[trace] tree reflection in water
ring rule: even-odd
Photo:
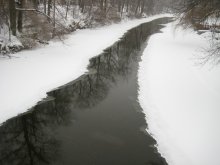
[[[127,32],[120,41],[117,42],[112,46],[108,48],[100,55],[91,59],[88,68],[88,72],[83,75],[76,80],[48,93],[48,98],[37,105],[26,113],[5,122],[0,128],[0,165],[28,165],[59,164],[61,148],[61,143],[57,137],[57,129],[61,127],[72,125],[77,119],[77,114],[75,114],[75,110],[88,110],[102,102],[107,96],[112,86],[117,85],[119,78],[126,81],[131,73],[137,70],[138,63],[140,59],[140,56],[146,45],[146,41],[151,34],[158,32],[163,26],[159,24],[171,22],[171,18],[164,18],[143,24]],[[162,158],[157,162],[148,161],[148,164],[166,164]],[[151,145],[154,145],[154,140]]]

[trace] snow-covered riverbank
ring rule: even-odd
[[[10,59],[4,58],[0,58],[0,74],[1,78],[0,85],[0,123],[1,123],[10,118],[26,111],[37,103],[37,102],[46,97],[46,92],[58,87],[75,79],[86,72],[86,67],[89,62],[89,58],[99,54],[106,48],[118,40],[128,30],[142,23],[166,16],[171,16],[163,14],[164,15],[159,15],[137,20],[133,20],[95,29],[80,30],[68,36],[68,38],[64,42],[56,41],[51,42],[50,45],[34,50],[24,51],[16,54],[14,58]]]
[[[194,65],[200,61],[196,58],[201,56],[204,52],[202,50],[209,45],[208,40],[201,36],[190,30],[185,31],[179,28],[175,31],[175,24],[171,23],[163,29],[163,33],[153,35],[150,39],[147,47],[142,58],[139,71],[139,86],[140,84],[139,98],[141,105],[144,110],[149,127],[148,131],[154,136],[158,144],[158,150],[166,159],[169,165],[220,165],[220,160],[219,154],[220,152],[220,95],[220,66],[214,66],[207,64],[203,66]]]

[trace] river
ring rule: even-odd
[[[163,25],[171,21],[171,18],[161,18],[141,25],[128,31],[120,40],[110,47],[106,49],[103,53],[91,59],[88,68],[88,72],[77,79],[48,93],[48,97],[40,102],[34,107],[26,113],[22,114],[3,123],[0,128],[0,164],[3,165],[42,165],[46,164],[61,165],[160,165],[167,165],[166,161],[157,151],[155,146],[156,142],[146,131],[147,125],[144,114],[138,102],[138,92],[137,73],[141,56],[147,45],[147,40],[151,35],[159,32]]]

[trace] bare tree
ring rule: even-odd
[[[181,26],[182,25],[186,28],[191,27],[195,28],[197,30],[209,30],[213,32],[212,39],[211,47],[208,51],[207,49],[208,54],[206,56],[202,57],[202,63],[205,63],[211,60],[211,61],[215,61],[215,63],[219,63],[220,59],[220,51],[219,34],[218,34],[220,27],[219,21],[220,15],[220,1],[218,0],[208,0],[210,1],[204,0],[195,0],[191,1],[189,0],[185,0],[180,2],[178,2],[180,3],[174,6],[174,10],[181,19],[180,22]]]

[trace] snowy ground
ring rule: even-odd
[[[150,39],[147,47],[142,58],[139,71],[139,83],[140,87],[139,96],[140,103],[144,110],[149,127],[148,131],[154,136],[158,143],[158,150],[167,161],[169,165],[220,165],[220,159],[219,154],[220,152],[220,70],[220,66],[214,66],[209,63],[204,66],[194,64],[200,62],[197,58],[203,54],[202,48],[208,47],[209,43],[207,39],[190,30],[185,31],[179,28],[175,30],[173,22],[163,29],[163,33],[153,35]]]
[[[91,30],[92,29],[79,30],[68,36],[68,37],[63,43],[59,41],[53,41],[47,46],[33,50],[23,51],[14,55],[15,57],[11,59],[5,58],[0,58],[0,75],[1,79],[0,84],[0,123],[18,114],[26,111],[37,103],[37,102],[46,97],[46,92],[75,79],[86,72],[86,67],[89,62],[89,58],[99,54],[106,48],[118,40],[128,30],[142,23],[146,22],[169,15],[159,15],[151,17],[137,20],[132,20],[125,22]]]

